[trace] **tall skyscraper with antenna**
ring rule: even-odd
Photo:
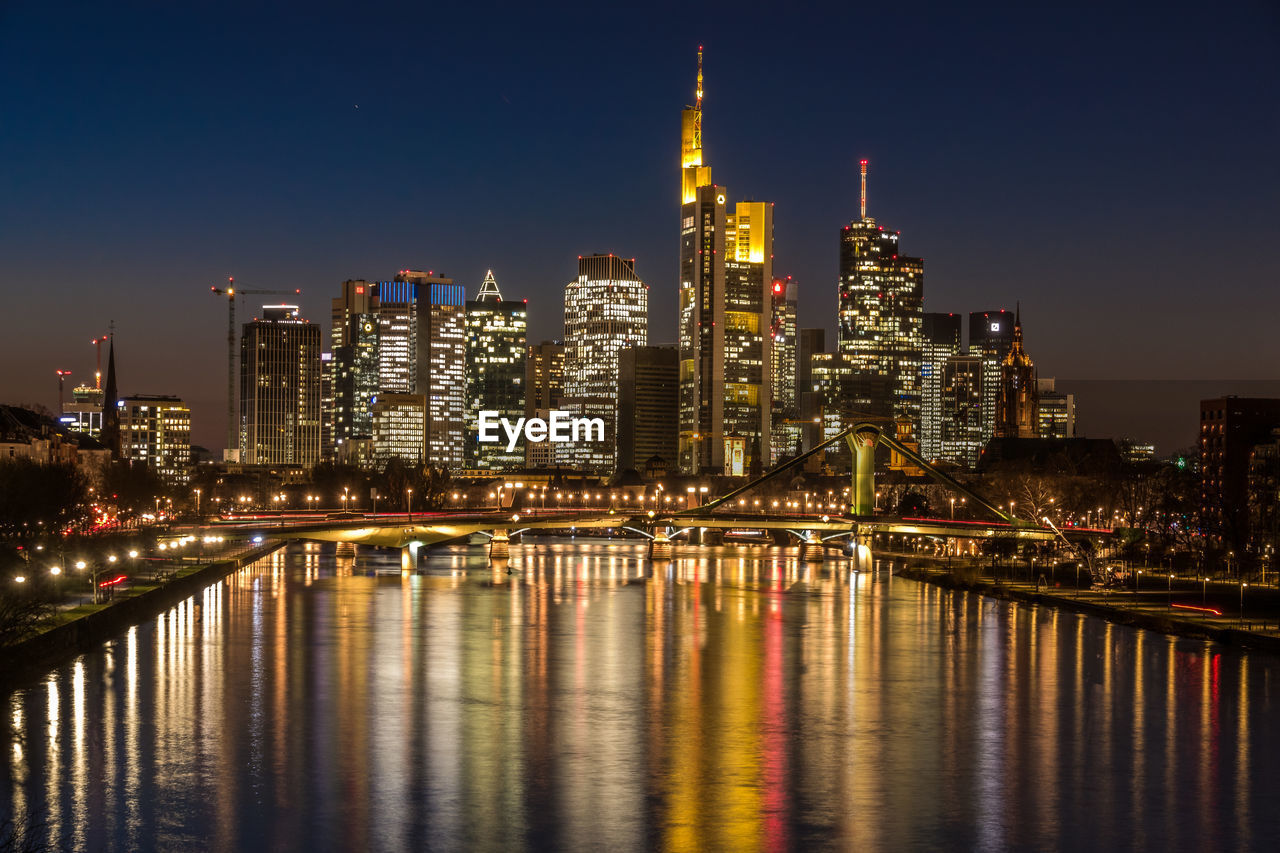
[[[883,411],[871,413],[909,421],[918,436],[921,413],[921,369],[923,345],[923,259],[902,255],[899,244],[900,232],[888,230],[867,214],[867,160],[860,161],[861,180],[860,218],[842,227],[840,238],[840,274],[838,300],[838,345],[845,367],[853,381],[871,385],[887,379],[887,399],[877,401]]]
[[[702,145],[703,53],[699,46],[695,101],[682,112],[680,274],[678,333],[679,365],[679,468],[684,472],[744,475],[768,463],[771,436],[773,231],[773,203],[744,201],[729,210],[727,188],[712,183],[710,166],[704,164]]]

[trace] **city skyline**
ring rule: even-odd
[[[92,86],[84,56],[7,96],[18,132],[0,145],[15,173],[0,240],[5,276],[23,309],[40,316],[56,310],[59,323],[16,330],[5,352],[15,367],[4,397],[54,407],[54,369],[72,369],[72,386],[92,377],[93,351],[86,343],[116,321],[123,393],[176,393],[191,403],[196,441],[215,444],[224,380],[222,306],[206,292],[232,274],[247,287],[301,288],[302,315],[319,322],[343,279],[382,279],[405,267],[441,270],[473,293],[488,267],[529,300],[529,341],[561,337],[560,289],[577,254],[614,251],[650,269],[652,342],[675,342],[677,272],[669,223],[678,164],[673,107],[689,102],[695,38],[638,31],[625,36],[644,50],[643,72],[604,70],[595,83],[573,78],[575,88],[613,85],[632,113],[626,130],[562,147],[567,130],[538,109],[546,103],[535,82],[560,78],[567,69],[529,54],[502,28],[491,38],[512,50],[496,72],[468,77],[480,60],[466,60],[454,72],[466,86],[444,100],[468,114],[519,119],[519,144],[477,141],[474,157],[455,163],[444,149],[402,150],[380,169],[296,136],[300,165],[284,165],[287,130],[304,128],[306,110],[344,110],[328,129],[369,139],[371,156],[386,153],[375,128],[348,126],[372,113],[385,131],[405,89],[353,74],[336,87],[370,93],[349,102],[308,87],[283,116],[230,106],[236,79],[177,69],[194,86],[182,110],[149,89],[138,104],[169,103],[155,114],[98,122],[102,144],[78,154],[56,130],[63,112],[31,100],[38,93],[82,106],[76,120],[91,121],[121,97],[114,87],[139,69],[125,64]],[[831,228],[857,215],[857,161],[871,160],[869,213],[910,234],[912,252],[927,259],[931,278],[924,310],[958,312],[1023,301],[1041,375],[1063,378],[1265,378],[1273,344],[1258,325],[1267,310],[1243,310],[1248,297],[1267,305],[1275,260],[1247,251],[1227,259],[1190,239],[1162,241],[1204,228],[1194,211],[1225,208],[1222,193],[1234,193],[1232,233],[1244,247],[1264,245],[1264,215],[1275,197],[1266,181],[1244,180],[1245,167],[1266,173],[1265,134],[1232,135],[1231,97],[1249,101],[1248,56],[1210,38],[1189,65],[1170,51],[1206,26],[1170,10],[1157,24],[1162,39],[1121,45],[1108,33],[1074,33],[1049,16],[992,22],[990,14],[964,26],[985,29],[964,48],[990,55],[963,73],[985,76],[1024,57],[1026,48],[1006,40],[1019,26],[1061,48],[1074,37],[1098,62],[1081,65],[1079,79],[1060,79],[1070,63],[1046,63],[1013,90],[1056,81],[1061,110],[983,124],[1016,99],[988,79],[959,133],[923,147],[904,129],[919,102],[868,94],[849,119],[816,109],[841,98],[828,35],[814,34],[814,48],[769,70],[733,71],[734,29],[707,23],[707,152],[739,197],[777,201],[776,261],[801,287],[798,326],[834,329],[838,259],[830,243]],[[591,208],[592,216],[553,199],[537,227],[496,237],[493,228],[520,219],[530,205],[576,183],[565,179],[609,162],[617,178]],[[1128,153],[1109,161],[1103,141],[1053,133],[1092,109],[1114,119],[1122,92],[1142,90],[1145,127],[1133,116],[1105,125],[1107,141]],[[44,12],[22,8],[9,13],[0,34],[15,63],[53,33]],[[232,9],[192,46],[206,60],[214,33],[226,34],[233,56],[285,24],[265,18],[257,35],[228,31],[242,14]],[[791,134],[758,134],[746,105],[782,95]],[[1207,274],[1230,322],[1209,328],[1185,306]],[[270,121],[274,140],[220,148],[218,117],[244,130]],[[436,181],[453,216],[441,218],[424,198],[406,206],[399,191]],[[486,220],[472,208],[474,191],[511,177],[518,173]],[[950,101],[957,92],[903,74],[893,80],[902,91]],[[937,17],[911,32],[949,55],[958,49]],[[176,12],[150,21],[145,34],[192,33],[193,19]],[[132,174],[136,191],[109,224],[102,222],[117,182]],[[165,170],[201,151],[180,188],[158,185]],[[387,213],[347,220],[343,207],[354,199],[386,203]],[[866,47],[868,68],[903,69],[872,43]],[[309,172],[317,158],[350,171],[341,182]],[[133,20],[125,9],[100,25],[125,40],[144,37],[117,33]],[[1244,38],[1266,39],[1267,21],[1261,5],[1240,9],[1261,24]],[[1212,69],[1233,86],[1179,85]],[[358,43],[377,38],[386,26],[365,21],[351,35]],[[284,48],[307,68],[322,68],[304,45]],[[63,185],[76,189],[74,211],[52,202]],[[1177,89],[1178,106],[1162,118],[1150,113]],[[777,38],[793,38],[800,19],[783,18]],[[272,93],[286,74],[272,65],[263,78]],[[1096,64],[1121,73],[1104,92]],[[332,34],[337,22],[319,13],[311,28]],[[1090,327],[1093,347],[1077,348],[1080,327]],[[251,190],[269,205],[231,202]],[[225,194],[205,187],[220,174],[229,180]],[[1197,351],[1176,341],[1192,333],[1205,344]],[[138,163],[142,154],[160,158],[155,170]],[[780,138],[791,139],[801,158],[785,151]],[[58,157],[63,171],[49,175],[51,157]]]

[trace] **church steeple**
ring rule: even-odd
[[[119,459],[121,449],[119,428],[118,393],[114,353],[114,331],[110,335],[108,364],[102,404],[102,427],[100,435],[101,442],[111,453],[112,459]]]
[[[995,428],[995,438],[1038,438],[1038,392],[1034,364],[1025,351],[1024,346],[1019,304],[1016,309],[1013,339],[1010,348],[1001,365]]]

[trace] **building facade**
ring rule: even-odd
[[[992,311],[972,312],[969,318],[969,353],[980,356],[984,359],[982,418],[985,433],[984,440],[994,435],[1001,365],[1012,345],[1015,320],[1015,313],[1001,309]]]
[[[349,280],[342,283],[342,296],[333,299],[329,345],[330,353],[326,371],[327,385],[325,396],[330,401],[327,407],[326,455],[333,453],[336,447],[354,439],[372,437],[372,401],[379,389],[380,352],[379,341],[380,316],[376,283],[360,280]]]
[[[122,398],[118,403],[122,458],[145,463],[168,484],[179,485],[189,481],[191,462],[191,415],[189,407],[179,397],[167,396],[136,395]]]
[[[1200,420],[1201,524],[1206,533],[1231,546],[1242,548],[1249,542],[1248,509],[1248,475],[1251,456],[1258,445],[1270,442],[1273,430],[1280,427],[1280,399],[1227,396],[1200,402]]]
[[[391,281],[378,283],[379,393],[423,394],[428,400],[427,461],[434,466],[455,469],[463,466],[465,450],[464,436],[466,385],[465,365],[466,348],[465,300],[462,286],[454,283],[452,279],[429,272],[403,270]]]
[[[428,412],[427,399],[424,394],[377,394],[371,406],[372,454],[374,463],[380,467],[384,466],[392,460],[397,459],[409,465],[423,465],[427,458],[427,428]]]
[[[526,398],[525,388],[527,348],[527,304],[522,301],[504,301],[491,269],[487,274],[476,299],[466,303],[467,348],[466,353],[467,401],[465,415],[466,465],[474,468],[499,471],[524,467],[525,451],[523,443],[508,453],[506,442],[482,443],[478,442],[478,417],[481,410],[494,411],[514,422],[525,414]]]
[[[678,350],[672,346],[643,346],[626,348],[620,352],[617,430],[618,470],[633,469],[642,473],[654,457],[660,457],[664,467],[674,467],[678,445]]]
[[[1055,378],[1037,378],[1038,402],[1038,433],[1041,438],[1076,438],[1076,415],[1075,398],[1073,394],[1056,391]]]
[[[625,259],[611,254],[579,257],[578,277],[565,286],[565,316],[563,407],[577,416],[602,419],[605,423],[604,442],[578,442],[568,446],[574,466],[587,470],[602,472],[614,470],[616,450],[616,404],[621,351],[627,347],[647,346],[648,288],[635,274],[634,259]]]
[[[887,230],[866,214],[866,161],[862,161],[863,183],[861,217],[842,228],[840,235],[840,275],[838,301],[838,346],[848,368],[855,376],[888,378],[889,382],[889,405],[893,419],[907,418],[918,436],[921,414],[921,368],[923,356],[923,260],[901,254],[900,232]]]
[[[943,313],[924,313],[923,318],[923,346],[921,368],[921,416],[919,438],[921,455],[927,460],[940,457],[942,446],[942,396],[945,366],[949,358],[962,354],[961,337],[962,318],[959,314]]]
[[[103,418],[102,402],[104,394],[103,390],[97,386],[81,385],[73,388],[71,400],[63,404],[59,422],[68,429],[97,439],[101,434]]]
[[[280,464],[312,466],[320,459],[321,421],[321,385],[320,328],[299,317],[297,305],[264,306],[262,318],[244,325],[241,340],[240,377],[240,462],[247,464]]]
[[[771,452],[772,360],[773,204],[765,202],[740,201],[730,213],[727,188],[711,183],[711,168],[703,163],[702,128],[703,75],[700,49],[695,103],[682,112],[678,344],[680,361],[679,466],[684,473],[721,473],[741,475],[761,467]]]
[[[986,376],[986,360],[982,355],[971,354],[951,356],[944,364],[940,391],[939,434],[939,447],[937,458],[971,469],[975,468],[988,439],[988,434],[983,413]]]

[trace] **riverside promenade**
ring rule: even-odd
[[[948,565],[944,557],[937,560],[902,554],[908,566],[895,568],[895,574],[952,589],[972,591],[997,598],[1057,608],[1100,617],[1109,621],[1192,638],[1209,639],[1231,645],[1280,653],[1280,591],[1275,587],[1222,579],[1180,577],[1157,568],[1133,570],[1122,584],[1106,588],[1089,587],[1088,574],[1081,570],[1079,584],[1074,571],[1019,564],[1012,566],[980,566],[970,563]]]

